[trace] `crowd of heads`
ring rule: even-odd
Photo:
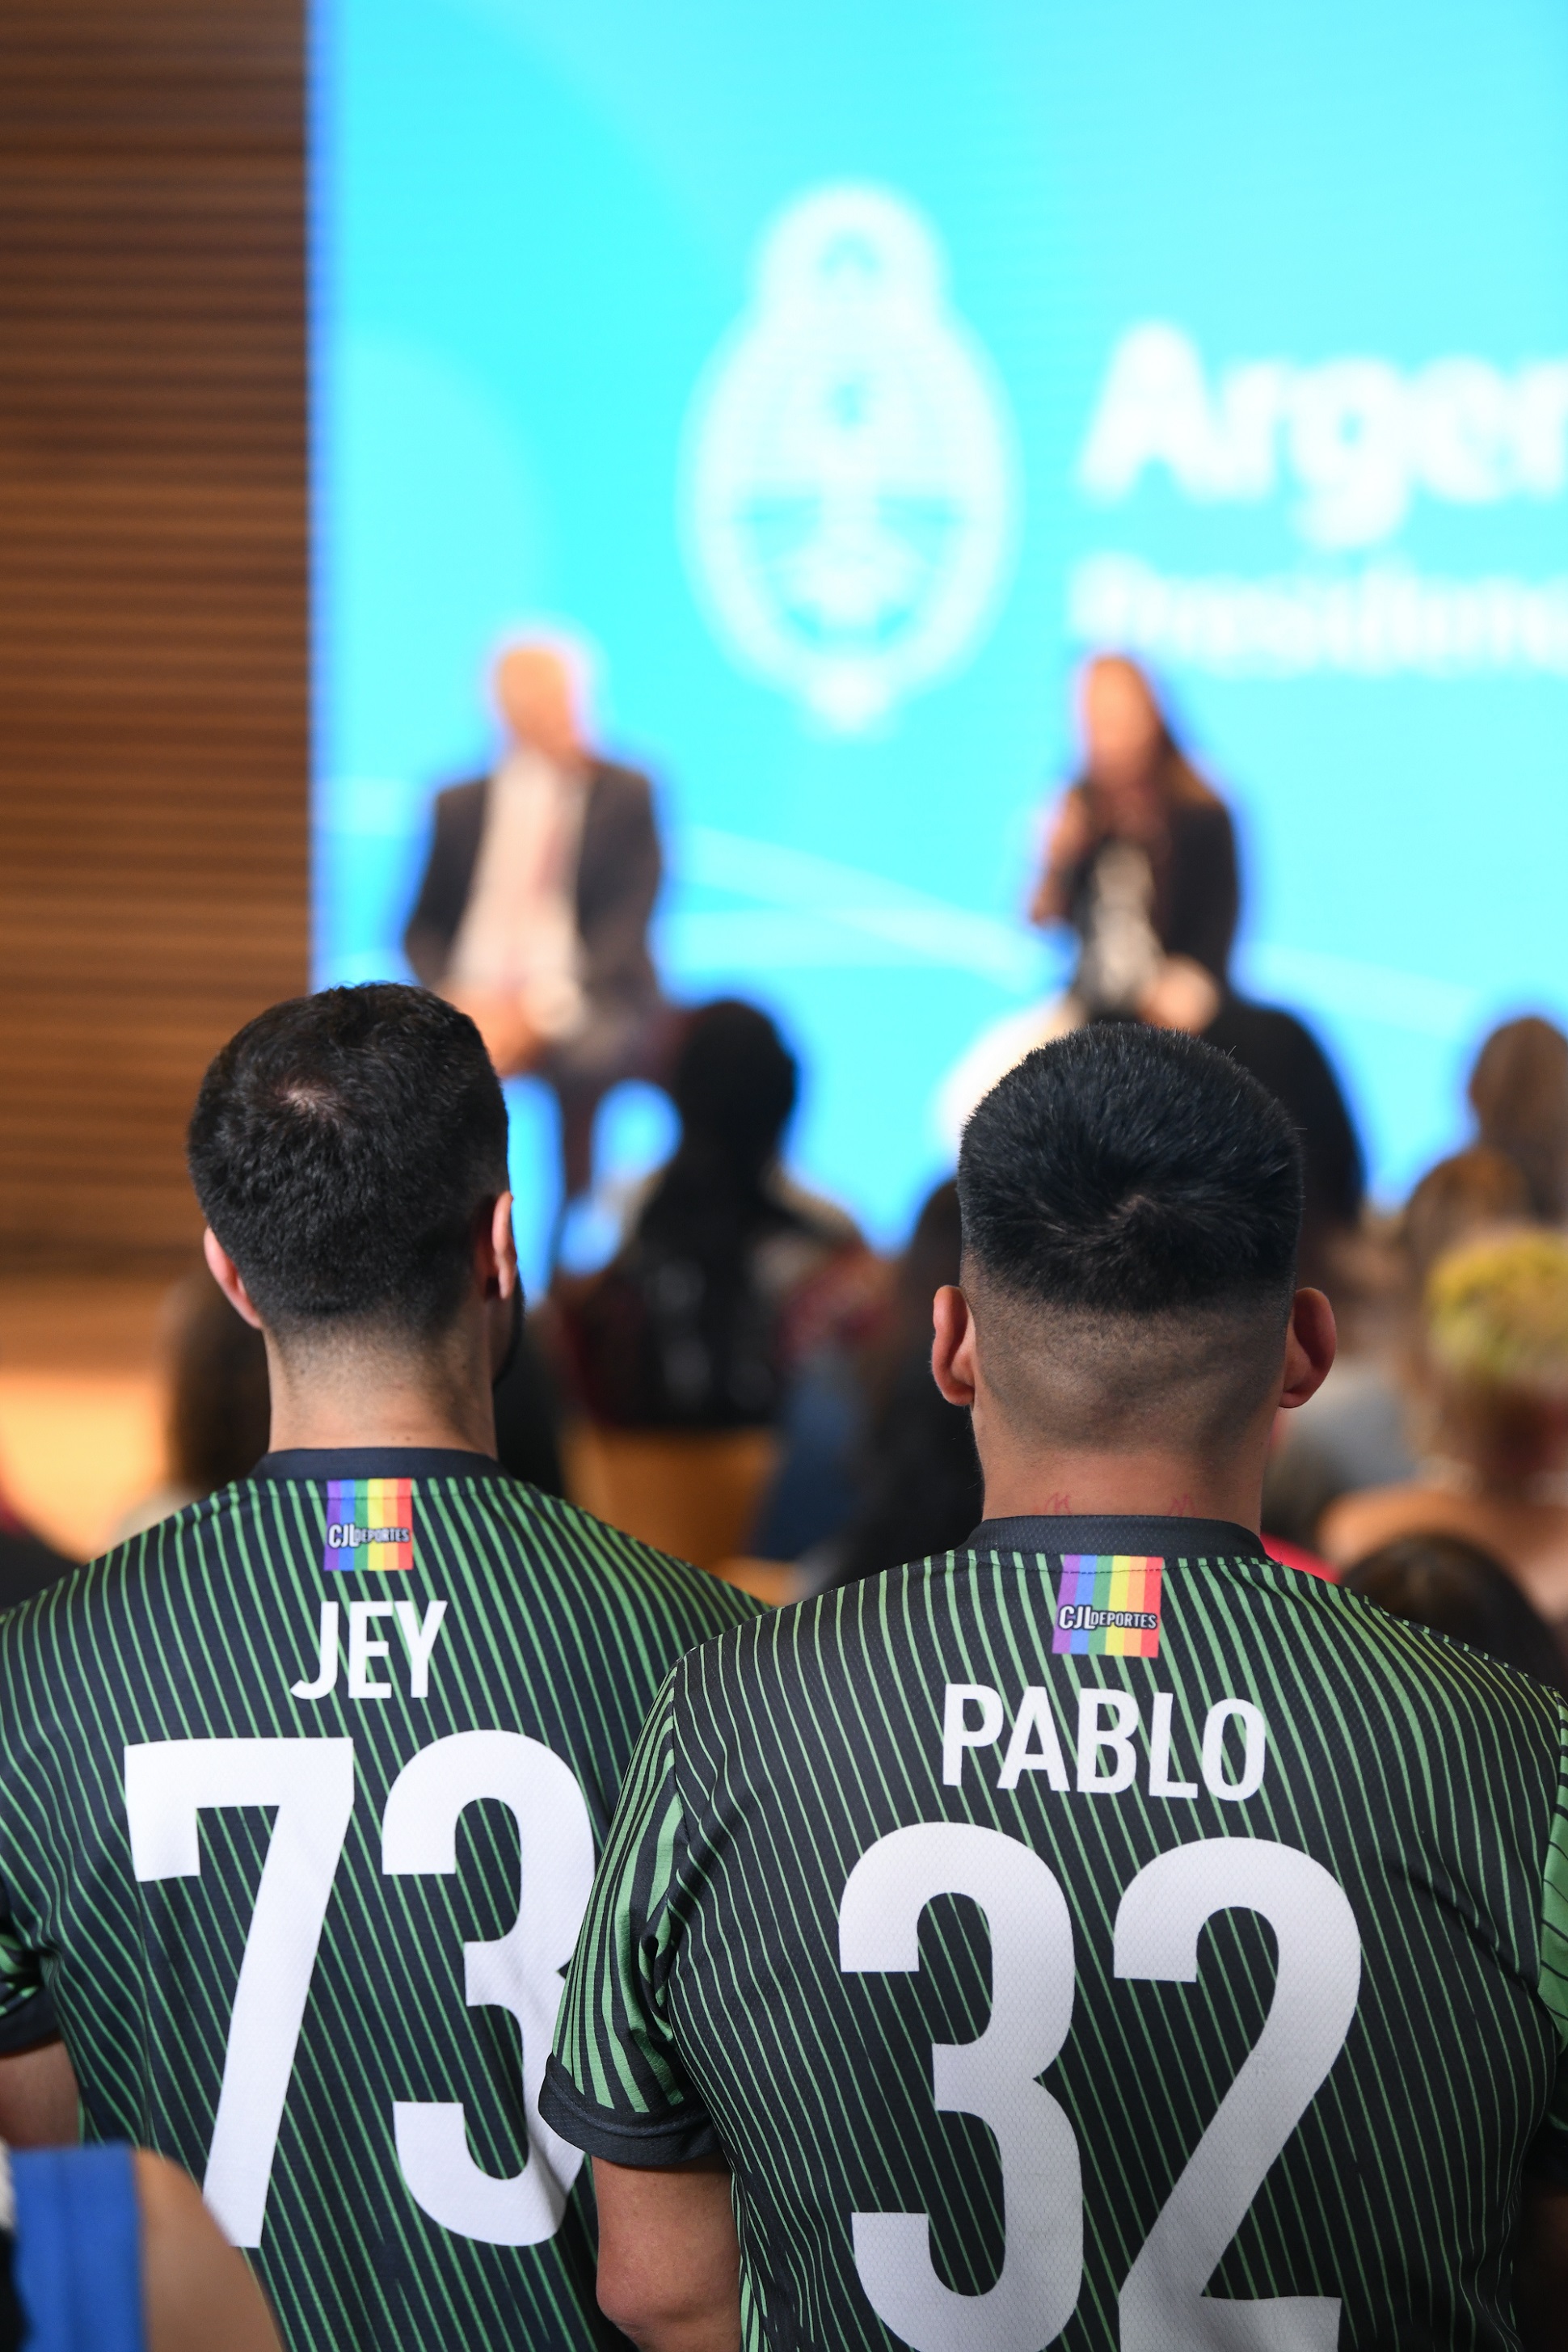
[[[589,1277],[559,1276],[508,1351],[496,1404],[502,1457],[547,1486],[567,1486],[574,1421],[647,1431],[771,1430],[776,1460],[742,1549],[800,1564],[804,1583],[853,1579],[962,1539],[984,1505],[970,1419],[931,1378],[932,1293],[959,1284],[973,1305],[992,1405],[1019,1431],[1056,1444],[1218,1446],[1266,1411],[1298,1276],[1303,1197],[1301,1142],[1280,1103],[1232,1059],[1187,1036],[1131,1021],[1095,1024],[1032,1055],[991,1091],[968,1123],[957,1171],[925,1201],[902,1254],[879,1259],[844,1215],[787,1180],[787,1144],[801,1073],[775,1024],[752,1005],[724,1000],[685,1016],[665,1079],[680,1126],[675,1150],[641,1191],[612,1262]],[[1398,1215],[1368,1213],[1331,1277],[1352,1368],[1374,1367],[1406,1455],[1374,1488],[1350,1459],[1293,1510],[1289,1429],[1274,1493],[1280,1534],[1331,1554],[1373,1597],[1438,1623],[1468,1578],[1470,1623],[1533,1622],[1530,1655],[1558,1655],[1540,1621],[1568,1613],[1568,1037],[1533,1016],[1507,1023],[1484,1042],[1468,1083],[1476,1138],[1421,1177]],[[473,1024],[439,997],[391,985],[337,991],[276,1007],[243,1029],[211,1066],[190,1127],[191,1175],[213,1233],[279,1349],[426,1338],[450,1319],[469,1276],[477,1221],[507,1188],[506,1109]],[[170,1324],[169,1491],[184,1500],[241,1475],[266,1444],[268,1376],[262,1341],[202,1274],[181,1286]],[[1562,1606],[1551,1571],[1510,1542],[1509,1508],[1562,1517]],[[1397,1492],[1391,1551],[1378,1511]],[[1438,1546],[1422,1569],[1409,1544]]]

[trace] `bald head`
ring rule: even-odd
[[[584,757],[586,717],[584,685],[580,666],[563,646],[541,641],[518,643],[505,649],[495,666],[492,683],[497,710],[511,741],[563,767],[574,764]]]

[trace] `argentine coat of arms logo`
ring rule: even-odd
[[[876,724],[906,697],[959,668],[987,634],[1009,571],[1016,521],[1015,442],[1004,394],[984,349],[947,302],[942,253],[933,230],[907,201],[882,187],[842,183],[807,192],[777,216],[761,241],[752,305],[714,356],[692,403],[684,469],[683,518],[689,563],[715,632],[741,664],[793,696],[830,730],[850,733]]]

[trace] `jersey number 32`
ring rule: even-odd
[[[974,2041],[932,2048],[935,2106],[981,2117],[994,2134],[1001,2163],[1006,2232],[1004,2263],[994,2285],[979,2295],[955,2293],[935,2273],[924,2212],[857,2212],[852,2219],[854,2254],[860,2284],[879,2315],[914,2352],[1038,2352],[1063,2331],[1077,2305],[1083,2268],[1080,2152],[1068,2114],[1037,2078],[1058,2056],[1071,2026],[1075,1976],[1073,1932],[1065,1894],[1049,1866],[1022,1842],[981,1825],[918,1823],[889,1833],[862,1856],[847,1881],[839,1914],[840,1963],[847,1972],[912,1971],[919,1968],[918,1927],[924,1906],[944,1893],[971,1897],[985,1913],[991,1943],[992,2003],[986,2028]],[[1338,2297],[1208,2298],[1204,2290],[1268,2173],[1340,2052],[1357,2004],[1361,1941],[1350,1903],[1335,1879],[1308,1854],[1265,1839],[1223,1838],[1194,1842],[1161,1854],[1135,1874],[1121,1898],[1114,1927],[1113,1973],[1121,1979],[1196,1980],[1199,1931],[1215,1913],[1234,1906],[1257,1911],[1274,1927],[1279,1966],[1266,2024],[1177,2179],[1120,2290],[1121,2352],[1334,2352],[1341,2314]]]

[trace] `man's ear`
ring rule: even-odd
[[[513,1196],[507,1191],[497,1198],[489,1213],[481,1224],[476,1249],[476,1268],[484,1298],[509,1301],[519,1286],[519,1271],[512,1226]]]
[[[976,1391],[977,1360],[973,1322],[966,1295],[956,1286],[945,1286],[936,1291],[932,1303],[933,1339],[931,1361],[933,1379],[944,1400],[965,1409],[973,1405]]]
[[[1312,1287],[1296,1291],[1286,1341],[1282,1391],[1278,1402],[1281,1409],[1291,1410],[1303,1404],[1321,1388],[1333,1364],[1337,1348],[1337,1335],[1332,1307],[1325,1293]]]
[[[262,1319],[252,1302],[237,1267],[223,1247],[209,1225],[204,1232],[204,1255],[209,1270],[226,1299],[246,1322],[255,1328],[262,1328]]]

